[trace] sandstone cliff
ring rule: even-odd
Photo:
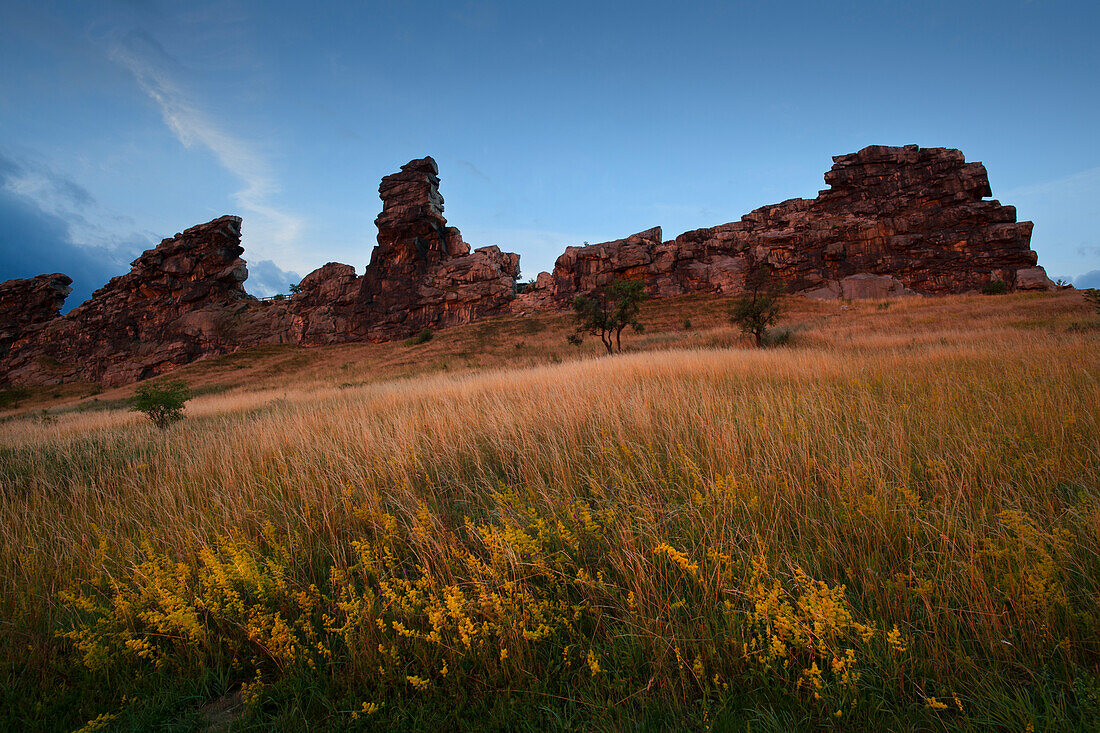
[[[1050,285],[1030,248],[1031,222],[1017,222],[1014,207],[983,199],[991,194],[986,171],[982,163],[966,163],[961,150],[909,147],[870,146],[854,154],[834,157],[834,166],[824,177],[830,188],[814,199],[793,199],[749,212],[740,221],[684,233],[665,243],[658,227],[622,240],[566,250],[548,276],[541,278],[522,295],[516,307],[534,307],[550,301],[566,302],[576,294],[619,277],[644,278],[652,295],[667,296],[695,292],[737,293],[750,264],[764,261],[790,292],[805,292],[815,297],[884,297],[889,295],[955,293],[978,289],[990,280],[1001,280],[1010,287],[1044,288]]]
[[[660,297],[698,292],[737,293],[750,266],[764,262],[789,291],[817,298],[875,298],[972,291],[995,279],[1014,289],[1053,288],[1030,248],[1031,222],[1017,222],[1015,208],[993,201],[984,165],[966,162],[960,150],[873,146],[836,158],[825,178],[830,187],[813,199],[793,199],[752,211],[739,221],[685,233],[664,242],[660,226],[615,241],[566,249],[553,268],[516,297],[519,257],[492,245],[471,251],[457,228],[447,226],[437,164],[429,157],[412,161],[381,181],[377,244],[361,277],[350,264],[329,263],[303,278],[299,293],[287,299],[260,301],[246,294],[240,218],[228,215],[178,234],[135,259],[130,273],[115,278],[67,316],[58,316],[71,280],[60,273],[0,284],[0,382],[51,383],[94,380],[111,386],[157,375],[198,358],[260,343],[324,344],[405,337],[425,327],[439,328],[513,311],[566,307],[573,297],[621,278],[644,279],[651,294]]]
[[[376,220],[377,242],[363,276],[357,276],[352,266],[331,262],[306,276],[300,284],[301,292],[286,300],[259,304],[241,319],[241,343],[265,341],[301,343],[315,345],[361,340],[387,340],[406,337],[424,328],[441,328],[505,312],[513,298],[520,257],[492,245],[471,251],[457,228],[448,226],[443,214],[444,201],[439,192],[438,168],[431,156],[409,162],[397,173],[384,177],[378,191],[384,207]]]
[[[2,365],[7,380],[52,383],[93,380],[115,385],[156,375],[205,355],[229,352],[238,346],[232,336],[233,314],[252,300],[241,286],[247,276],[240,239],[241,218],[225,216],[166,239],[134,261],[130,273],[114,278],[78,308],[14,342]]]
[[[384,209],[376,220],[378,241],[362,281],[360,299],[367,319],[369,335],[376,338],[393,338],[427,326],[436,327],[466,322],[505,311],[513,296],[515,279],[518,275],[519,255],[503,252],[496,246],[480,248],[471,253],[457,228],[449,227],[443,215],[444,200],[439,193],[438,167],[431,156],[405,164],[400,172],[383,178],[379,191]]]
[[[24,337],[39,330],[48,322],[58,317],[67,297],[71,292],[72,279],[62,274],[57,273],[25,279],[15,279],[0,283],[0,359],[7,354],[12,344]]]

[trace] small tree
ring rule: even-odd
[[[164,430],[172,423],[182,419],[185,402],[191,397],[190,391],[186,384],[177,380],[160,385],[152,384],[139,387],[130,401],[130,410],[144,413],[159,429]]]
[[[589,334],[598,336],[609,354],[621,350],[621,334],[628,326],[639,332],[643,330],[639,318],[641,302],[646,298],[643,281],[637,280],[616,280],[610,285],[587,295],[577,296],[572,303],[576,333],[569,338],[571,343],[578,344],[583,340],[581,334]]]
[[[289,294],[300,294],[302,291],[301,285],[293,283],[289,285]]]
[[[731,321],[740,327],[741,331],[752,336],[757,347],[764,345],[769,329],[777,320],[781,312],[780,288],[774,281],[766,264],[757,262],[749,270],[745,278],[745,292],[735,300],[730,315]]]

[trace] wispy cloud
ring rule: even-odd
[[[95,199],[88,190],[71,179],[55,171],[43,164],[31,164],[19,163],[0,151],[0,184],[16,193],[40,200],[55,201],[66,206],[78,209],[83,209],[96,204]]]
[[[999,197],[1006,201],[1012,201],[1018,198],[1066,197],[1076,195],[1094,195],[1100,188],[1100,167],[1094,167],[1054,180],[1018,187],[1000,194]]]
[[[469,170],[475,176],[487,182],[492,182],[492,179],[480,170],[470,161],[460,159],[456,159],[456,163]]]
[[[272,204],[271,199],[281,189],[269,161],[250,144],[221,127],[191,99],[179,83],[179,64],[167,54],[155,39],[143,32],[131,31],[114,43],[111,52],[112,58],[131,72],[141,89],[159,108],[164,122],[184,146],[204,148],[214,155],[219,164],[242,182],[243,187],[233,195],[243,214],[254,215],[246,219],[245,232],[247,238],[258,244],[263,254],[281,260],[296,259],[295,246],[304,227],[303,219]]]

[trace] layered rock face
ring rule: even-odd
[[[443,215],[444,201],[439,192],[438,168],[431,156],[405,164],[400,172],[383,178],[379,190],[384,209],[375,222],[378,228],[378,242],[362,280],[360,302],[368,322],[368,335],[375,338],[390,338],[406,335],[427,326],[436,327],[450,325],[504,312],[512,298],[519,265],[519,255],[503,252],[496,246],[479,248],[472,253],[457,228],[449,227]]]
[[[0,283],[0,359],[5,356],[13,343],[38,330],[46,323],[58,317],[71,288],[72,279],[59,273],[24,279],[15,279]]]
[[[819,297],[849,297],[848,293],[873,297],[907,294],[959,293],[977,289],[992,280],[1001,280],[1011,288],[1043,289],[1050,286],[1030,247],[1031,222],[1017,222],[1015,208],[982,199],[991,194],[985,167],[980,163],[966,163],[961,150],[909,147],[870,146],[854,154],[834,157],[834,165],[824,178],[831,187],[814,199],[793,199],[752,211],[737,222],[686,232],[670,242],[660,242],[659,229],[614,242],[569,249],[557,260],[553,273],[523,294],[523,302],[534,304],[550,299],[562,302],[592,286],[619,277],[644,278],[652,295],[665,296],[694,292],[738,292],[745,272],[753,263],[765,262],[790,292],[808,291]],[[850,278],[867,274],[894,279],[896,286],[870,280]]]
[[[31,281],[10,281],[0,287],[0,376],[13,381],[47,383],[81,381],[120,384],[160,374],[195,359],[261,343],[324,344],[405,337],[425,327],[438,328],[506,312],[513,297],[520,257],[490,245],[471,252],[457,228],[446,226],[436,163],[429,157],[405,164],[400,172],[384,178],[380,187],[383,209],[377,220],[378,244],[362,277],[349,265],[330,263],[303,278],[298,295],[279,301],[259,301],[246,294],[242,284],[248,276],[240,240],[241,218],[226,216],[176,235],[135,260],[129,273],[113,280],[65,317],[56,317],[66,294],[53,286],[70,282],[64,275],[42,276]]]
[[[60,273],[0,284],[0,381],[35,383],[91,381],[114,385],[154,376],[196,359],[259,343],[321,344],[402,338],[426,327],[439,328],[508,312],[565,307],[573,297],[620,278],[643,279],[651,295],[660,297],[699,292],[740,293],[748,270],[761,262],[792,291],[816,298],[879,298],[972,291],[993,280],[1001,280],[1011,289],[1052,289],[1030,246],[1031,222],[1016,222],[1015,208],[992,201],[986,171],[980,163],[966,163],[960,150],[873,146],[838,158],[824,179],[831,187],[814,199],[794,199],[755,210],[737,222],[691,231],[665,242],[659,226],[617,241],[565,249],[551,273],[543,273],[517,298],[514,292],[520,257],[493,246],[470,250],[457,229],[446,224],[436,162],[430,157],[412,161],[381,181],[377,245],[362,277],[349,264],[329,263],[303,278],[297,295],[281,300],[257,301],[242,289],[247,273],[240,244],[241,218],[229,215],[187,230],[140,255],[128,274],[113,279],[87,302],[63,317],[58,315],[71,281]]]
[[[226,216],[168,238],[133,262],[130,273],[114,278],[77,309],[14,341],[2,366],[8,380],[53,383],[94,380],[111,386],[159,374],[204,355],[229,352],[238,346],[232,334],[234,315],[251,300],[242,287],[247,275],[240,244],[240,217]]]
[[[306,276],[299,285],[301,292],[285,301],[262,303],[243,317],[240,329],[242,343],[285,342],[319,345],[359,340],[386,340],[406,337],[424,328],[445,327],[505,312],[512,301],[520,257],[491,245],[471,251],[456,227],[449,227],[443,215],[444,201],[439,192],[438,166],[431,157],[410,161],[398,173],[384,177],[378,190],[384,206],[375,223],[378,228],[377,243],[363,276],[356,276],[352,266],[332,262]]]

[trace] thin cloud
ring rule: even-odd
[[[456,162],[460,165],[468,169],[474,175],[488,182],[492,182],[492,179],[480,170],[471,162],[465,160],[457,159]]]
[[[82,209],[95,205],[95,199],[89,191],[74,181],[44,165],[31,165],[18,163],[0,152],[0,183],[16,193],[40,200],[52,200],[75,208]]]
[[[1000,198],[1006,201],[1010,201],[1020,198],[1062,196],[1078,194],[1094,194],[1100,187],[1100,167],[1093,167],[1059,179],[1033,184],[1018,187],[1000,194]]]
[[[248,144],[220,127],[201,109],[191,101],[176,79],[178,65],[153,38],[144,33],[131,31],[113,45],[111,57],[131,72],[141,89],[159,108],[164,122],[183,145],[189,148],[198,146],[210,151],[222,167],[242,181],[244,187],[233,195],[237,205],[247,214],[252,214],[256,217],[247,221],[245,230],[253,241],[261,241],[265,246],[265,253],[283,258],[295,256],[294,247],[303,229],[303,219],[271,205],[269,198],[278,193],[279,185],[268,161]]]

